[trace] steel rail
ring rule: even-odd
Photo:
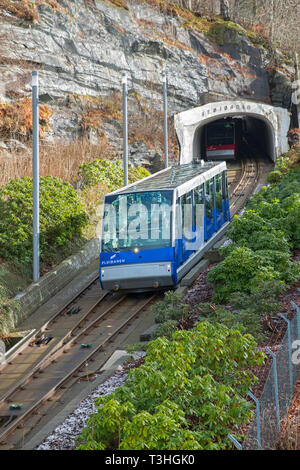
[[[123,329],[130,325],[131,321],[135,319],[146,306],[153,301],[157,294],[154,294],[140,305],[130,316],[119,325],[116,328],[109,336],[96,346],[96,348],[92,351],[78,363],[61,379],[35,403],[26,411],[9,424],[4,431],[0,432],[0,445],[8,444],[4,440],[18,427],[22,426],[23,422],[31,415],[35,413],[38,408],[46,401],[75,374],[102,349],[109,343],[112,342],[112,339],[121,333]],[[106,363],[106,359],[99,365],[99,369]],[[90,328],[92,324],[87,327]]]
[[[246,161],[243,173],[239,183],[233,192],[231,196],[233,199],[230,205],[231,214],[236,215],[253,191],[253,190],[257,185],[261,172],[261,161],[259,160],[252,159]]]
[[[34,331],[34,334],[28,338],[28,340],[23,343],[20,347],[15,350],[13,354],[8,357],[7,363],[0,365],[0,374],[5,369],[6,365],[12,362],[15,357],[16,357],[24,351],[34,339],[38,339],[47,328],[69,307],[89,289],[98,279],[98,275],[95,277],[84,286],[79,293],[74,294],[68,301],[64,303],[62,307],[56,312],[36,331]],[[105,292],[100,300],[101,300],[108,295],[108,292]],[[0,399],[1,402],[1,396]]]
[[[5,394],[1,396],[0,400],[0,404],[8,400],[11,395],[26,385],[31,378],[33,378],[36,373],[38,373],[46,367],[58,357],[62,353],[77,339],[83,334],[85,334],[86,330],[93,326],[94,323],[98,322],[102,319],[114,308],[122,302],[126,296],[123,296],[116,302],[110,307],[103,312],[100,316],[79,334],[75,337],[71,338],[66,342],[63,342],[70,337],[73,333],[86,319],[93,311],[101,301],[102,299],[98,301],[94,304],[80,321],[64,336],[56,346],[59,344],[61,346],[52,349],[46,356],[41,359],[29,373],[24,376],[15,384]]]

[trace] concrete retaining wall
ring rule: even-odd
[[[38,308],[62,289],[78,275],[83,270],[89,266],[92,262],[96,260],[99,255],[99,238],[90,241],[77,253],[71,256],[65,260],[53,270],[45,275],[37,282],[32,284],[23,292],[17,295],[14,300],[18,301],[21,307],[18,317],[18,323],[26,318]]]

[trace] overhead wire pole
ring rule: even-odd
[[[40,256],[39,227],[39,113],[38,90],[38,72],[33,70],[32,75],[32,113],[33,135],[33,144],[32,148],[33,152],[33,281],[36,282],[40,279],[40,264],[39,260]]]
[[[165,162],[165,168],[168,168],[168,125],[167,104],[167,75],[165,71],[163,74],[163,100],[164,120],[164,142]]]
[[[298,55],[296,51],[295,54],[295,85],[294,98],[296,109],[296,127],[299,128],[300,126],[300,105],[299,101],[300,91],[300,79],[299,72],[298,59]]]
[[[124,186],[128,186],[128,130],[127,107],[127,76],[125,72],[123,72],[122,76],[123,98],[123,157],[124,179]]]

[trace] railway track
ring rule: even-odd
[[[22,448],[26,436],[57,401],[79,380],[99,371],[108,358],[107,347],[111,351],[117,348],[117,340],[128,328],[133,327],[135,320],[148,310],[152,303],[158,300],[159,295],[125,295],[100,291],[97,279],[96,279],[45,323],[38,332],[18,349],[9,359],[7,364],[0,366],[0,449]],[[261,171],[261,160],[248,159],[229,166],[228,177],[231,202],[230,209],[232,216],[239,211],[257,184]]]
[[[50,402],[57,399],[79,379],[99,370],[107,360],[106,348],[114,343],[134,322],[154,302],[158,295],[140,295],[136,296],[128,295],[100,293],[97,285],[98,297],[95,300],[95,282],[76,300],[76,306],[68,307],[51,319],[43,328],[46,338],[53,337],[47,344],[38,344],[41,332],[35,340],[25,346],[1,371],[0,422],[0,450],[22,447],[20,443],[20,436],[23,440],[26,436],[46,412]],[[81,307],[81,312],[69,314],[71,308],[74,312]],[[94,368],[92,372],[87,368],[92,363]]]
[[[231,171],[233,173],[231,174],[232,182],[229,187],[230,193],[230,198],[231,202],[230,207],[231,216],[235,215],[240,211],[251,194],[257,185],[259,179],[262,171],[262,161],[259,159],[252,159],[241,160],[241,167],[238,167],[238,169],[229,170],[229,176]]]

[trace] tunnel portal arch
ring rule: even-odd
[[[287,152],[289,148],[287,135],[290,127],[290,115],[286,109],[255,102],[247,101],[224,101],[211,103],[185,111],[175,115],[175,127],[180,145],[180,164],[190,163],[200,158],[199,151],[200,147],[199,142],[201,138],[201,133],[205,125],[216,120],[228,117],[239,117],[246,116],[264,122],[266,130],[266,147],[268,155],[273,161],[283,153]]]

